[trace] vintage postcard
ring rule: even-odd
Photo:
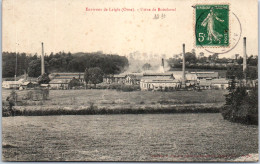
[[[138,161],[153,162],[255,162],[259,160],[258,145],[258,0],[134,0],[130,1],[116,0],[3,0],[2,7],[2,161],[107,161],[134,162]]]

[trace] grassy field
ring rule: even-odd
[[[235,158],[258,152],[258,126],[237,124],[232,123],[223,119],[220,113],[201,113],[197,114],[164,114],[112,115],[56,116],[6,117],[2,119],[2,140],[3,144],[2,153],[2,160],[7,161],[157,161],[194,162],[211,161],[226,162]]]
[[[164,92],[137,91],[131,92],[124,92],[112,90],[50,90],[50,94],[48,100],[43,101],[22,100],[25,94],[26,96],[27,91],[18,91],[18,99],[23,101],[17,106],[14,108],[21,110],[27,109],[28,110],[53,110],[57,109],[64,110],[80,110],[85,109],[90,107],[94,108],[103,109],[149,109],[170,109],[177,106],[184,108],[194,107],[198,108],[202,108],[202,106],[209,108],[223,105],[225,101],[224,95],[228,91],[220,90],[205,90],[201,92],[193,91],[186,91]],[[6,103],[6,97],[10,94],[11,90],[2,90],[2,99],[5,105]]]

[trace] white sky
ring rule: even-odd
[[[133,0],[131,1],[121,0],[26,0],[3,0],[3,43],[2,47],[3,51],[12,51],[41,54],[41,42],[45,42],[45,53],[64,51],[65,52],[89,52],[102,51],[106,53],[116,53],[120,55],[126,55],[135,51],[142,53],[164,54],[168,57],[182,52],[182,44],[186,43],[186,52],[194,48],[197,53],[203,51],[207,57],[208,53],[202,49],[194,47],[194,10],[191,6],[197,4],[230,4],[230,20],[231,40],[234,33],[240,33],[239,25],[232,13],[236,14],[242,26],[242,37],[247,36],[247,55],[258,55],[258,12],[257,0],[228,0],[224,1],[208,0]],[[160,12],[146,11],[148,12],[112,12],[96,11],[94,12],[86,11],[86,7],[91,8],[135,8],[135,10],[142,8],[176,8],[176,11]],[[226,57],[230,57],[237,53],[243,55],[243,43],[241,38],[237,46],[231,52],[221,55]],[[166,18],[155,20],[153,19],[155,14],[165,14]],[[220,51],[217,47],[211,51]]]

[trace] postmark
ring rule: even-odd
[[[226,5],[197,5],[195,6],[196,14],[196,31],[195,36],[196,34],[196,46],[213,46],[228,47],[230,42],[229,41],[229,5],[224,4]]]

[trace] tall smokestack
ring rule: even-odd
[[[164,69],[164,59],[162,57],[162,61],[161,65]]]
[[[185,44],[183,44],[183,59],[182,70],[183,72],[182,77],[184,83],[186,81],[185,72]]]
[[[162,60],[160,68],[159,69],[161,70],[159,70],[161,74],[162,73],[165,73],[164,64],[164,59],[162,57]]]
[[[44,44],[42,41],[42,49],[41,62],[41,74],[42,76],[45,72],[44,59]]]
[[[244,50],[243,59],[243,71],[244,73],[247,67],[247,63],[246,59],[247,61],[246,47],[246,37],[244,37],[243,40],[243,46]]]

